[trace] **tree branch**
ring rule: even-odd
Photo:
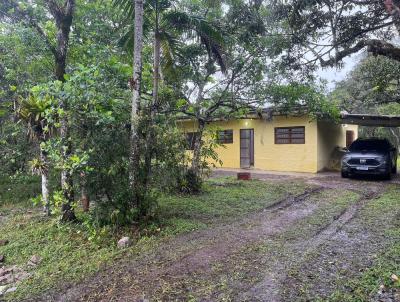
[[[56,48],[51,42],[49,38],[32,15],[28,12],[24,10],[21,10],[18,4],[12,0],[3,0],[4,2],[3,3],[6,7],[14,10],[14,15],[12,15],[8,14],[1,10],[0,13],[3,15],[8,17],[17,22],[19,21],[24,23],[28,26],[35,30],[43,40],[45,43],[47,47],[55,56],[56,52]]]
[[[330,67],[336,64],[344,58],[361,50],[367,48],[368,52],[374,55],[381,55],[392,59],[400,62],[400,49],[392,44],[387,42],[375,39],[371,39],[369,40],[362,40],[352,47],[343,50],[336,53],[335,57],[330,58],[329,60],[325,60],[321,57],[318,58],[322,67]]]

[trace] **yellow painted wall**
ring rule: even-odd
[[[338,155],[337,149],[346,147],[346,130],[353,130],[355,134],[354,139],[357,139],[358,135],[358,125],[347,125],[335,124],[331,122],[326,122],[318,121],[318,171],[327,170],[338,168],[337,165],[335,168],[335,161],[340,161],[340,158],[336,158]]]
[[[240,168],[240,129],[254,129],[254,168],[275,171],[311,172],[314,173],[318,171],[318,160],[317,123],[311,120],[307,117],[293,117],[275,116],[272,121],[268,121],[260,119],[241,119],[229,121],[223,121],[213,122],[207,125],[206,130],[211,131],[233,129],[233,144],[228,144],[218,147],[216,151],[223,163],[223,167],[230,168]],[[294,126],[305,126],[305,144],[274,144],[274,127],[291,127]],[[193,122],[188,121],[180,123],[184,132],[195,132],[197,128],[197,124]]]

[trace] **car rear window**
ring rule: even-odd
[[[349,148],[350,151],[383,151],[390,150],[390,145],[387,141],[383,140],[359,140],[354,142],[353,142]]]

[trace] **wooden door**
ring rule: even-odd
[[[348,148],[353,142],[355,138],[355,134],[354,131],[350,130],[347,130],[346,133],[346,147]]]
[[[243,168],[249,168],[253,166],[254,166],[254,129],[241,129],[240,132],[240,167]]]

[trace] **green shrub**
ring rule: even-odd
[[[200,192],[202,187],[203,182],[201,177],[195,173],[192,169],[188,169],[185,175],[184,183],[182,187],[182,191],[186,193],[190,193],[195,194]]]

